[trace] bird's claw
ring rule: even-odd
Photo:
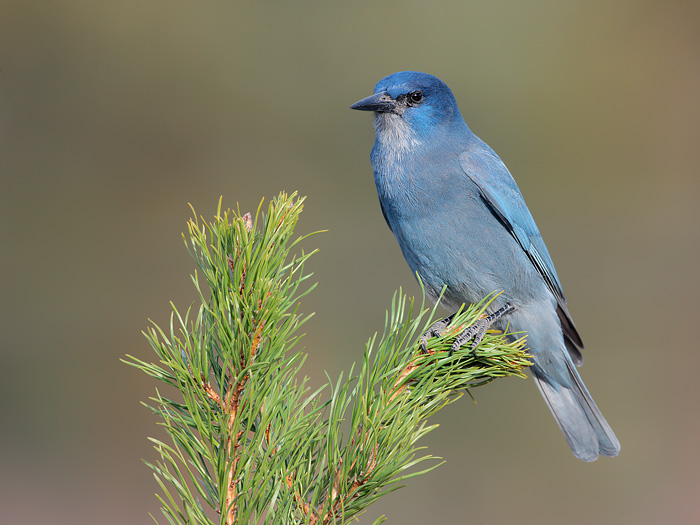
[[[490,326],[497,320],[503,316],[515,310],[514,306],[507,304],[492,314],[478,320],[459,334],[453,343],[450,349],[450,356],[469,340],[473,338],[470,349],[473,357],[475,357],[475,350],[482,340]]]
[[[421,346],[423,353],[429,353],[427,346],[427,340],[432,337],[439,337],[450,323],[456,314],[456,313],[449,316],[439,320],[431,325],[421,336],[420,341]]]
[[[492,314],[483,318],[479,319],[460,333],[455,340],[452,345],[449,352],[450,356],[469,340],[473,339],[470,349],[474,357],[477,346],[481,343],[490,325],[503,316],[515,310],[514,306],[507,304]],[[429,327],[422,335],[420,339],[421,347],[424,353],[428,353],[427,344],[427,340],[432,337],[437,337],[441,335],[450,323],[456,314],[451,315],[438,321]]]

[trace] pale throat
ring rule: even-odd
[[[375,121],[376,141],[372,160],[375,173],[375,181],[380,198],[387,213],[394,218],[398,211],[395,207],[397,200],[401,200],[403,204],[403,214],[409,209],[413,209],[418,196],[414,182],[414,158],[418,156],[422,150],[423,142],[416,131],[400,114],[384,113],[376,113]]]
[[[411,153],[423,143],[418,139],[414,130],[400,114],[386,113],[376,113],[375,122],[376,137],[383,154],[387,156],[390,162],[398,160]]]

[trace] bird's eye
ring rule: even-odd
[[[423,98],[423,93],[420,91],[415,91],[408,94],[407,97],[410,104],[418,104],[422,102]]]

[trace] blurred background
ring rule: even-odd
[[[629,524],[700,522],[700,451],[698,315],[700,211],[700,3],[692,1],[370,2],[45,2],[6,0],[0,3],[0,243],[2,250],[0,401],[0,522],[9,524],[152,523],[149,512],[160,518],[156,484],[141,458],[156,459],[146,436],[159,434],[155,419],[139,403],[154,392],[155,382],[118,361],[126,352],[148,360],[155,357],[140,333],[149,319],[166,324],[171,301],[184,308],[196,298],[188,276],[194,267],[180,239],[192,206],[210,218],[221,194],[226,205],[254,211],[261,199],[297,189],[309,199],[297,233],[328,229],[304,245],[321,249],[309,265],[320,285],[301,307],[317,314],[306,326],[307,373],[317,386],[359,361],[366,340],[381,327],[394,289],[420,292],[380,212],[368,157],[374,136],[371,115],[347,110],[351,103],[370,94],[380,77],[409,68],[436,74],[452,87],[468,125],[498,152],[516,178],[549,247],[586,348],[582,376],[622,443],[621,456],[585,465],[573,457],[531,380],[502,380],[476,391],[477,405],[464,398],[436,416],[440,426],[423,443],[447,463],[375,504],[361,522],[386,514],[392,523],[604,523]]]

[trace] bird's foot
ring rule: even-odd
[[[450,356],[469,340],[474,338],[470,348],[473,354],[485,335],[491,324],[503,316],[515,310],[515,307],[511,305],[505,305],[494,313],[488,316],[484,316],[468,327],[461,332],[453,343],[450,350]],[[432,325],[421,335],[420,342],[423,353],[429,353],[427,346],[427,340],[432,337],[438,337],[442,335],[457,313],[455,313],[436,322]]]
[[[497,320],[503,316],[515,310],[514,306],[507,304],[492,314],[479,319],[460,333],[451,346],[449,354],[451,355],[469,340],[473,338],[470,349],[473,356],[475,356],[475,350],[482,340],[490,326]]]
[[[427,347],[427,340],[432,337],[437,337],[441,336],[456,314],[456,313],[437,321],[428,328],[421,336],[420,340],[421,346],[423,353],[430,353]]]

